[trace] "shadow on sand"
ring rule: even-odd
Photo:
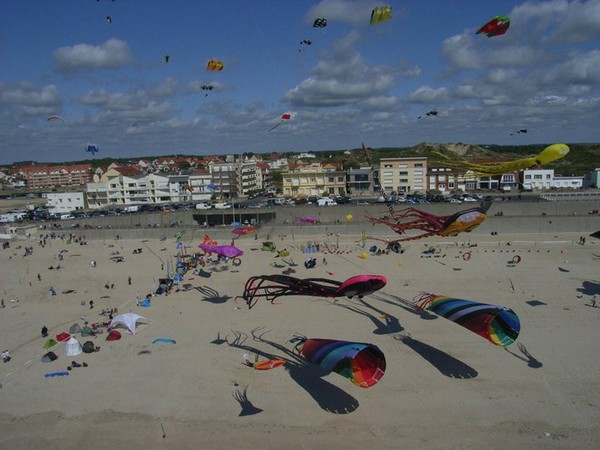
[[[382,310],[377,308],[370,304],[363,298],[354,297],[352,300],[349,300],[350,304],[341,303],[338,299],[328,302],[332,305],[337,306],[364,316],[370,320],[374,324],[376,328],[373,332],[375,334],[381,335],[397,333],[403,331],[404,329],[400,324],[398,318]]]
[[[409,336],[397,335],[394,338],[400,341],[410,348],[431,364],[445,376],[450,378],[465,379],[470,379],[478,376],[478,372],[472,367],[448,354],[423,342],[416,340]]]
[[[249,336],[239,331],[232,331],[235,338],[226,340],[229,346],[241,349],[267,359],[283,359],[285,363],[284,367],[292,379],[310,395],[323,410],[335,414],[350,414],[360,406],[358,400],[343,390],[321,378],[330,373],[317,366],[309,363],[284,346],[264,338],[267,331],[261,331],[261,327],[251,330],[252,340],[258,343],[266,344],[282,353],[276,354],[260,350],[245,343]]]
[[[505,351],[518,359],[527,363],[528,367],[536,369],[540,368],[544,365],[529,353],[524,344],[518,343],[517,347],[523,356],[517,354],[510,351],[508,347],[503,348]]]
[[[237,389],[232,394],[233,398],[240,404],[241,410],[239,417],[253,415],[257,414],[263,411],[262,409],[256,407],[248,400],[247,396],[247,392],[248,386],[246,386],[243,390]]]
[[[220,304],[225,303],[233,297],[229,296],[220,296],[218,292],[214,289],[208,286],[203,286],[193,288],[203,295],[202,301],[206,301],[210,302],[214,304]]]

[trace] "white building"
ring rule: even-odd
[[[581,189],[584,184],[584,176],[570,176],[572,177],[556,176],[554,173],[554,169],[529,169],[523,171],[523,189],[528,190],[568,189]]]
[[[67,214],[79,210],[86,209],[84,192],[65,192],[63,193],[47,193],[46,197],[48,201],[47,205],[50,214]]]

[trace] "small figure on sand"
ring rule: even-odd
[[[93,300],[91,300],[89,301],[90,309],[93,309],[94,305],[94,304]]]
[[[41,330],[41,337],[43,337],[44,338],[48,336],[48,328],[44,325]]]
[[[128,278],[128,285],[131,285],[132,283],[132,279],[130,275]]]
[[[40,282],[42,278],[41,279],[41,274],[40,275],[38,272],[37,277]]]
[[[10,354],[8,350],[6,350],[2,352],[2,358],[4,363],[10,362],[11,358]]]

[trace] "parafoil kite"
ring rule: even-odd
[[[93,153],[92,154],[92,156],[95,156],[95,152],[96,154],[99,150],[99,148],[97,145],[91,144],[87,144],[85,150],[87,152]]]
[[[212,59],[207,63],[207,67],[206,70],[211,71],[222,71],[224,67],[224,63],[221,61]]]
[[[385,22],[391,19],[392,15],[392,6],[384,6],[382,7],[377,7],[373,9],[371,14],[370,23],[372,25]]]
[[[286,275],[260,275],[249,278],[245,285],[244,292],[241,297],[245,300],[250,310],[255,305],[259,298],[263,297],[272,303],[278,297],[290,295],[301,295],[331,298],[346,297],[350,298],[354,296],[363,297],[383,288],[387,282],[386,277],[378,275],[360,275],[352,277],[343,282],[329,279],[317,278],[300,279]]]
[[[508,30],[510,26],[510,18],[503,16],[496,16],[480,28],[475,34],[485,34],[489,37],[499,36],[505,34]]]
[[[520,171],[534,166],[547,164],[562,158],[568,154],[571,148],[564,144],[554,144],[547,147],[537,155],[532,157],[510,161],[491,163],[470,163],[466,161],[455,159],[441,153],[437,153],[442,159],[434,162],[439,164],[465,171],[472,171],[475,175],[482,176],[493,176],[513,172]]]
[[[385,242],[393,243],[412,240],[435,236],[455,236],[462,232],[470,232],[487,219],[487,212],[493,201],[489,198],[483,200],[479,207],[471,208],[463,210],[451,215],[443,216],[439,216],[422,211],[411,207],[403,209],[397,212],[390,208],[391,218],[379,218],[367,217],[374,224],[384,224],[388,226],[396,233],[402,234],[409,230],[420,230],[426,232],[422,234]]]
[[[56,115],[52,115],[47,118],[47,121],[51,122],[52,121],[60,121],[65,122],[65,119],[63,117]]]
[[[318,28],[322,28],[327,26],[327,19],[325,18],[316,18],[313,23],[313,27]]]
[[[434,110],[428,111],[425,115],[429,117],[437,117],[438,113],[438,111]],[[422,117],[423,116],[419,116],[418,119],[421,119]]]
[[[513,343],[518,337],[520,330],[520,321],[516,313],[509,308],[482,303],[426,293],[417,300],[417,307],[421,310],[431,311],[468,329],[486,339],[493,344],[504,347]]]
[[[291,117],[292,117],[290,113],[286,113],[282,114],[280,122],[274,126],[270,129],[267,131],[269,132],[275,129],[281,125],[282,124],[291,119]]]
[[[364,388],[372,387],[379,382],[385,373],[386,365],[385,354],[374,344],[325,339],[310,339],[303,336],[295,336],[288,342],[296,344],[293,351],[308,361],[321,367],[329,372],[333,371],[348,379],[357,386]]]

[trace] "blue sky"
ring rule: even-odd
[[[361,147],[362,142],[371,147],[409,146],[424,142],[456,142],[482,144],[504,144],[600,142],[600,0],[579,1],[423,0],[390,1],[392,20],[369,26],[370,10],[385,3],[367,0],[265,0],[255,1],[201,0],[3,0],[0,10],[0,164],[26,160],[49,161],[81,160],[91,156],[83,151],[88,142],[98,145],[102,157],[136,157],[178,153],[198,155],[280,151],[313,151]],[[497,14],[511,17],[511,27],[505,35],[489,38],[474,31]],[[205,71],[208,60],[223,60],[223,72]],[[311,27],[315,17],[328,18],[327,28]],[[293,117],[269,133],[284,113]],[[50,115],[60,115],[64,120],[47,121]],[[430,110],[438,111],[437,117],[424,116]],[[212,91],[202,91],[202,86],[212,85]],[[310,46],[299,44],[304,39],[312,41]],[[528,133],[513,134],[524,127]]]

